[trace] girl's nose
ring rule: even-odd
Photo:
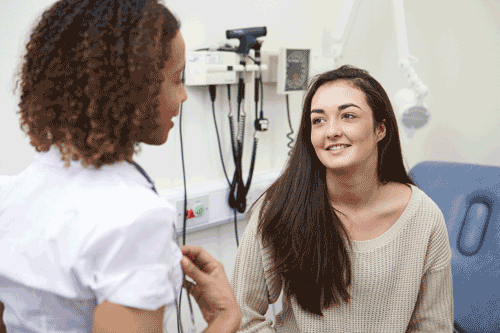
[[[327,127],[326,132],[327,137],[329,138],[340,137],[341,133],[341,125],[331,120]]]

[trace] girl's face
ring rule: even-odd
[[[367,103],[365,93],[344,80],[339,80],[324,84],[317,90],[312,99],[311,108],[311,142],[320,161],[329,171],[342,170],[347,171],[351,170],[355,171],[368,164],[373,164],[377,167],[377,143],[385,137],[386,131],[384,122],[374,129],[374,121],[373,112]]]
[[[171,42],[171,55],[162,73],[164,80],[161,88],[161,92],[159,98],[159,118],[158,120],[159,126],[151,130],[143,141],[145,144],[160,145],[166,142],[169,132],[174,126],[172,118],[178,115],[181,104],[187,99],[186,91],[182,82],[182,72],[185,66],[185,43],[179,31]]]

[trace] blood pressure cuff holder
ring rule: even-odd
[[[453,278],[453,290],[455,322],[464,332],[472,333],[500,332],[500,167],[486,166],[470,164],[427,161],[418,164],[410,171],[410,175],[417,185],[421,189],[438,205],[444,216],[446,222],[452,254],[451,263]]]

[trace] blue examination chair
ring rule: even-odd
[[[442,210],[447,226],[452,254],[451,264],[453,277],[453,286],[455,325],[455,332],[479,333],[500,332],[500,167],[486,166],[470,164],[443,162],[423,162],[418,164],[410,171],[410,175],[415,182]]]

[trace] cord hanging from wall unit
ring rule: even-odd
[[[220,155],[221,161],[223,168],[224,174],[229,187],[231,187],[231,182],[230,182],[227,174],[223,157],[220,139],[217,123],[215,112],[216,85],[210,85],[209,88],[210,95],[212,103],[212,110],[214,122],[215,127],[217,136]],[[237,224],[236,209],[233,208],[234,215],[235,235],[237,247],[239,246]],[[234,132],[232,125],[231,127],[231,139],[233,150],[233,158],[237,157],[236,156],[236,152],[234,149],[234,141],[235,143]],[[230,120],[230,125],[232,124],[231,119],[231,115],[232,109],[231,111],[230,89],[230,85],[228,85],[228,96],[230,112],[229,116]]]
[[[181,103],[179,114],[179,129],[181,154],[181,158],[183,174],[184,196],[184,203],[183,226],[183,240],[182,244],[185,245],[186,243],[186,227],[187,217],[186,213],[187,209],[187,191],[186,176],[184,156],[183,142],[182,129],[182,120],[183,110],[183,106]],[[182,82],[184,85],[185,77],[185,71],[183,71],[182,74]]]
[[[291,121],[289,98],[290,94],[296,94],[303,95],[308,86],[310,70],[310,63],[311,49],[299,49],[281,48],[279,52],[278,63],[277,92],[279,94],[284,94],[286,98],[286,107],[289,125],[291,132],[286,135],[290,141],[286,144],[289,149],[289,157],[292,153],[294,144],[294,133]]]
[[[185,245],[186,243],[186,231],[187,213],[186,215],[187,207],[187,194],[186,177],[184,155],[183,143],[182,130],[182,121],[183,107],[181,103],[179,114],[179,130],[181,150],[181,155],[183,175],[184,193],[184,203],[183,226],[183,239],[182,244]],[[181,306],[183,289],[181,288],[179,296],[179,301],[178,308],[176,303],[178,332],[183,333],[180,314],[181,310]],[[189,298],[189,293],[187,293],[188,300],[188,304],[190,308],[192,325],[191,329],[195,329],[195,324],[192,306],[191,302]],[[182,82],[184,85],[185,77],[185,70],[182,73]],[[189,333],[195,333],[190,331]]]
[[[293,137],[294,133],[293,128],[291,122],[290,110],[289,103],[289,97],[287,93],[286,98],[286,103],[287,113],[289,124],[290,130],[291,132],[287,134],[287,137],[290,141],[287,145],[289,149],[289,157],[292,153],[292,152],[294,145],[294,139]]]

